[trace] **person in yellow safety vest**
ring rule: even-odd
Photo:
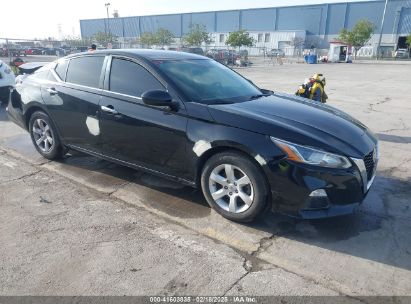
[[[310,89],[310,94],[309,98],[312,100],[318,101],[325,104],[328,98],[327,94],[325,92],[325,86],[326,82],[325,77],[321,74],[318,73],[313,75],[313,77],[309,80],[312,82],[312,86]]]

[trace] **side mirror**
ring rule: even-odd
[[[154,90],[152,91],[148,91],[143,93],[142,95],[142,99],[144,103],[148,105],[161,107],[166,106],[172,107],[173,105],[172,98],[170,94],[168,92],[160,90]]]

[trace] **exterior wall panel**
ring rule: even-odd
[[[189,32],[190,23],[191,25],[192,23],[192,14],[183,14],[182,17],[182,27],[183,31],[182,36],[183,36]]]
[[[207,31],[214,32],[215,30],[215,13],[193,13],[192,15],[191,13],[192,23],[195,24],[201,24],[205,26],[207,30]]]
[[[111,18],[109,19],[108,20],[108,31],[114,35],[115,36],[119,37],[123,37],[124,34],[123,29],[123,20],[119,18]]]
[[[82,38],[83,37],[90,37],[99,32],[105,32],[106,28],[105,21],[105,19],[95,19],[91,20],[80,20]]]
[[[362,3],[349,3],[349,10],[347,22],[347,28],[350,29],[359,21],[362,19],[366,19],[374,23],[378,29],[380,28],[381,20],[384,8],[384,2],[371,2],[366,4]]]
[[[328,23],[326,35],[333,35],[337,34],[341,31],[340,30],[344,28],[344,21],[346,10],[346,4],[342,3],[344,4],[337,4],[331,5],[329,6],[328,17]]]
[[[374,1],[355,2],[284,7],[208,12],[135,17],[110,18],[110,31],[118,37],[138,37],[144,32],[154,32],[160,27],[168,29],[178,38],[184,36],[189,30],[190,24],[196,23],[205,25],[208,32],[213,33],[228,33],[241,28],[254,33],[267,33],[283,31],[293,32],[302,31],[307,34],[307,44],[311,43],[321,47],[327,47],[329,41],[338,36],[339,31],[345,27],[351,29],[360,19],[367,19],[374,23],[376,27],[375,34],[379,34],[385,0],[372,0]],[[383,43],[396,43],[398,36],[408,34],[411,30],[411,0],[389,0],[383,32],[384,36]],[[80,20],[81,32],[82,37],[90,37],[99,32],[104,32],[108,29],[106,17],[101,19]]]
[[[164,28],[169,30],[177,37],[181,36],[181,19],[180,15],[164,15],[160,16],[146,16],[140,17],[140,29],[141,33],[148,32],[155,32],[160,28]]]
[[[230,32],[239,30],[240,26],[239,24],[239,20],[240,12],[238,11],[224,11],[220,12],[217,12],[217,27],[216,31],[219,32]]]
[[[139,37],[141,33],[140,34],[139,25],[139,17],[125,17],[127,18],[123,18],[124,22],[124,36],[127,37]]]
[[[242,14],[242,22],[241,27],[246,30],[251,31],[274,31],[276,22],[275,17],[276,19],[276,8],[270,9],[262,9],[244,10]]]
[[[400,19],[398,32],[402,35],[409,35],[407,34],[411,33],[411,8],[405,8],[401,11],[401,15]]]
[[[320,21],[322,18],[322,12],[327,6],[306,6],[302,7],[278,8],[278,30],[306,30],[308,34],[313,35],[320,34]]]

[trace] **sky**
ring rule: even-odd
[[[7,0],[3,0],[1,5],[0,16],[0,38],[23,38],[28,39],[52,37],[59,39],[64,38],[60,36],[79,36],[80,32],[79,19],[106,18],[106,12],[105,3],[110,2],[109,11],[111,17],[114,10],[118,10],[120,17],[160,14],[193,12],[250,8],[283,6],[324,3],[348,2],[356,2],[361,0],[251,0],[136,0],[85,0],[81,1],[77,0],[39,0],[35,1],[31,0],[19,0],[17,6],[15,1]]]

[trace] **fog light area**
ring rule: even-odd
[[[309,196],[305,203],[305,205],[304,209],[310,209],[308,210],[319,209],[324,209],[329,207],[330,203],[328,196],[325,190],[323,189],[319,189],[314,191],[309,195]]]

